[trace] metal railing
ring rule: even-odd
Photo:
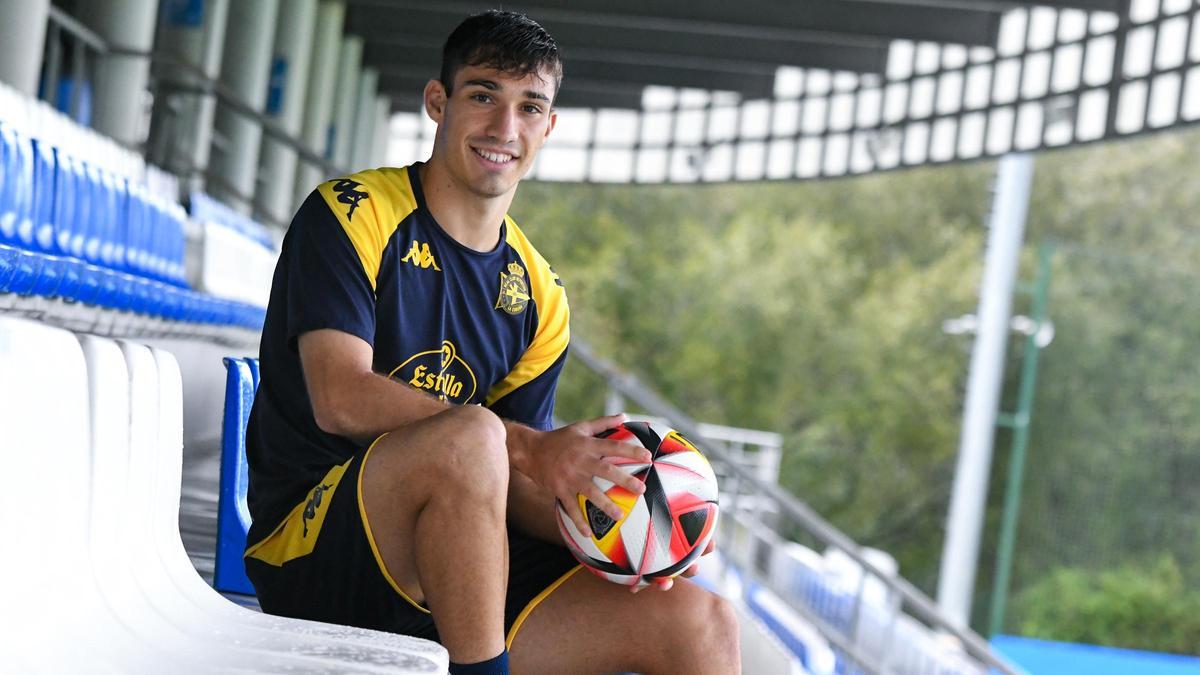
[[[968,628],[957,624],[945,617],[930,598],[905,579],[881,569],[869,559],[860,546],[801,501],[775,484],[762,479],[719,444],[708,441],[700,425],[632,375],[622,371],[595,353],[586,342],[573,335],[570,355],[604,380],[611,391],[632,402],[646,413],[667,419],[673,427],[694,441],[735,485],[724,485],[722,491],[729,503],[722,503],[722,520],[734,524],[727,532],[736,533],[738,526],[751,535],[759,535],[767,546],[783,545],[787,540],[756,515],[766,508],[824,545],[842,552],[862,569],[847,626],[838,626],[802,603],[789,602],[793,609],[812,623],[828,642],[859,670],[871,673],[899,672],[886,654],[869,653],[863,646],[859,630],[864,608],[863,596],[868,577],[877,580],[900,605],[887,626],[882,648],[885,652],[894,644],[898,614],[903,611],[925,624],[932,632],[955,639],[966,654],[983,668],[992,668],[1002,673],[1016,675],[1014,668],[994,652],[983,638]],[[754,494],[756,503],[746,510],[739,502],[739,495]],[[753,563],[757,551],[740,552]],[[769,578],[756,580],[778,592]],[[751,564],[744,572],[757,572]]]

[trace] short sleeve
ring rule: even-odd
[[[553,428],[553,417],[557,383],[567,356],[565,347],[559,357],[545,370],[532,380],[522,385],[490,406],[491,410],[501,417],[522,423],[539,430],[546,431]]]
[[[375,332],[375,299],[373,285],[363,268],[359,255],[342,225],[320,194],[314,191],[300,208],[294,218],[283,243],[281,254],[286,269],[288,290],[287,309],[287,336],[290,345],[303,333],[320,329],[334,329],[354,335],[373,345]]]

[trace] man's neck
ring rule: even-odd
[[[470,249],[483,252],[490,251],[499,243],[500,227],[514,196],[515,190],[493,199],[474,194],[455,184],[450,177],[436,163],[428,162],[420,166],[420,179],[426,205],[442,229],[456,241]]]

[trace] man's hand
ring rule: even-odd
[[[669,590],[673,587],[674,581],[674,577],[666,578],[655,579],[651,584],[663,591]],[[698,572],[699,562],[691,566],[679,575],[685,578],[689,578],[695,576]],[[715,539],[711,539],[701,555],[702,556],[710,554],[715,548]],[[629,588],[632,593],[636,593],[640,591],[642,587],[634,586]]]
[[[596,434],[622,423],[625,419],[623,413],[576,423],[540,435],[516,468],[551,492],[561,503],[580,533],[587,535],[591,533],[586,517],[578,507],[577,495],[581,494],[615,520],[620,520],[625,515],[622,509],[609,499],[592,478],[597,477],[621,486],[639,496],[646,490],[641,480],[621,470],[609,462],[605,461],[605,457],[621,457],[648,463],[653,455],[645,448],[628,443],[594,438]]]

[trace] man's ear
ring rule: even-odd
[[[557,120],[557,111],[552,108],[550,112],[549,118],[549,122],[544,135],[543,140],[546,140],[555,127]]]
[[[423,95],[425,110],[428,117],[437,124],[441,124],[444,115],[447,98],[447,93],[445,88],[441,81],[437,79],[431,79],[427,83],[424,89]]]

